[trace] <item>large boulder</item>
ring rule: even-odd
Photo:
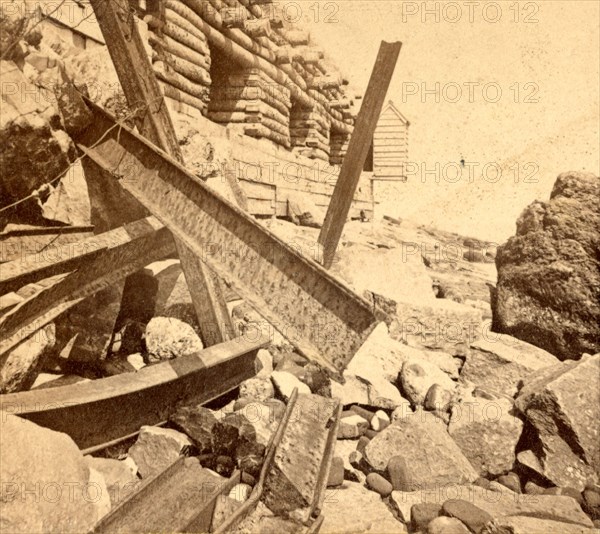
[[[455,390],[456,384],[448,375],[442,371],[434,364],[416,359],[410,359],[405,362],[402,368],[401,375],[402,390],[407,398],[416,406],[423,405],[428,392],[431,387],[436,384],[451,394]]]
[[[0,466],[1,494],[0,531],[13,534],[80,532],[88,532],[93,526],[110,508],[107,488],[101,476],[90,470],[77,446],[69,436],[39,426],[26,420],[3,412],[0,421]]]
[[[416,305],[436,302],[431,279],[420,256],[412,243],[393,248],[379,248],[375,244],[351,243],[340,248],[336,254],[336,258],[331,272],[346,281],[359,295],[367,291],[384,296],[395,301],[409,302]],[[377,276],[372,275],[377,272]]]
[[[111,504],[113,508],[126,499],[139,488],[141,481],[136,477],[137,467],[132,460],[117,460],[108,458],[85,456],[84,458],[89,468],[94,470],[102,475],[105,481]]]
[[[177,319],[169,317],[153,317],[146,327],[145,338],[149,361],[152,363],[196,353],[203,349],[202,341],[192,327],[192,326]]]
[[[520,454],[519,459],[536,457],[537,461],[527,461],[528,466],[538,471],[546,478],[558,486],[575,488],[580,491],[589,483],[597,483],[600,476],[600,428],[598,424],[600,420],[600,354],[593,356],[584,356],[580,362],[569,361],[539,371],[530,376],[516,400],[516,405],[536,430],[539,442],[532,447],[532,454]]]
[[[80,161],[72,164],[67,172],[57,184],[52,189],[47,200],[42,207],[42,214],[45,219],[74,226],[83,226],[91,224],[91,210],[84,170]]]
[[[401,456],[404,460],[405,468],[403,490],[408,491],[432,488],[445,484],[472,482],[478,478],[478,474],[448,433],[445,424],[433,415],[420,410],[413,414],[399,419],[374,437],[365,448],[364,458],[375,471],[385,471],[391,458]]]
[[[407,361],[422,363],[428,370],[433,369],[440,382],[453,389],[454,385],[450,377],[458,377],[456,362],[449,354],[442,352],[423,350],[412,347],[390,337],[387,325],[382,321],[374,329],[353,357],[344,373],[345,384],[331,383],[332,396],[339,398],[344,405],[359,404],[392,410],[409,403],[402,395],[397,386],[400,381],[400,374]]]
[[[340,400],[343,406],[348,406],[354,404],[359,404],[372,407],[393,410],[401,406],[409,406],[409,401],[403,398],[397,388],[381,377],[374,373],[367,378],[355,376],[345,372],[344,375],[345,382],[343,385],[336,382],[332,382],[331,387],[331,396]]]
[[[148,478],[163,471],[191,448],[192,443],[186,435],[173,429],[150,426],[142,426],[137,440],[130,448],[128,453],[138,467],[139,473],[142,478]]]
[[[512,469],[515,459],[515,448],[520,438],[523,427],[523,421],[515,416],[513,401],[503,397],[486,394],[485,396],[466,396],[452,406],[452,414],[448,428],[448,432],[477,471],[482,476],[496,476]]]
[[[23,208],[29,210],[33,209],[38,210],[36,199],[49,191],[48,182],[64,173],[75,158],[75,148],[70,138],[62,128],[56,102],[51,92],[45,91],[33,83],[12,61],[0,61],[0,76],[2,80],[2,112],[0,116],[0,143],[2,150],[0,157],[0,166],[2,170],[2,179],[0,183],[0,207],[27,197],[38,190],[40,194]]]
[[[497,250],[498,281],[493,304],[494,331],[509,334],[547,350],[561,359],[578,359],[583,352],[594,353],[600,349],[600,178],[590,173],[569,172],[559,175],[548,202],[534,202],[523,213],[517,222],[517,234]]]
[[[406,533],[406,527],[397,520],[378,494],[367,489],[359,483],[351,482],[345,482],[341,487],[326,489],[322,512],[325,519],[321,528],[321,532],[328,534],[355,532],[363,532],[399,534]]]
[[[514,397],[525,378],[535,371],[559,363],[558,359],[546,351],[513,337],[504,334],[488,333],[486,336],[472,343],[470,349],[460,373],[461,378],[469,381],[487,390]]]
[[[417,348],[443,350],[452,354],[457,354],[457,346],[467,346],[482,335],[484,329],[481,310],[446,299],[435,299],[431,302],[416,304],[405,302],[389,302],[387,312],[391,315],[390,334],[392,338]]]
[[[453,378],[458,378],[458,370],[457,363],[451,355],[445,352],[419,349],[408,345],[391,337],[386,322],[380,322],[369,335],[347,366],[348,373],[364,379],[375,373],[395,385],[404,363],[410,359],[424,361],[437,367]]]

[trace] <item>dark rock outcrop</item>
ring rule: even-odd
[[[548,202],[534,202],[523,213],[517,222],[517,234],[498,249],[496,263],[498,270],[498,282],[493,307],[494,330],[511,335],[540,347],[563,359],[577,359],[585,352],[593,353],[600,350],[600,178],[592,174],[571,172],[559,175]]]

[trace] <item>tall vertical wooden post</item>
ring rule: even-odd
[[[176,136],[173,124],[138,30],[133,12],[127,0],[90,0],[130,109],[139,111],[134,118],[140,133],[177,160],[183,164],[182,153]],[[219,280],[212,274],[204,263],[181,242],[176,239],[176,246],[198,318],[203,343],[207,346],[218,344],[234,337],[233,325],[221,289]]]
[[[334,257],[366,159],[400,51],[402,42],[388,43],[382,41],[365,96],[363,100],[340,172],[318,240],[323,248],[323,265],[327,268],[331,267]]]

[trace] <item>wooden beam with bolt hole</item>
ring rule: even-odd
[[[318,240],[323,249],[323,265],[328,269],[332,266],[334,257],[366,159],[400,51],[402,42],[389,43],[382,41],[365,96],[363,100],[340,172]]]

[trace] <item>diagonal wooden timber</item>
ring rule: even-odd
[[[124,125],[115,129],[115,121],[108,113],[90,103],[94,119],[85,137],[86,145],[80,144],[79,148],[127,191],[163,223],[175,236],[222,278],[263,317],[294,344],[306,357],[319,363],[334,374],[340,375],[374,326],[375,318],[369,304],[329,274],[321,266],[307,258],[279,239],[248,214],[216,193],[176,161]]]
[[[352,202],[373,137],[385,98],[402,45],[400,42],[389,43],[382,41],[364,98],[349,143],[348,149],[341,168],[319,237],[319,242],[323,248],[323,265],[327,268],[331,267],[337,247],[345,225]]]
[[[87,261],[92,260],[117,243],[118,235],[124,233],[120,228],[119,229],[95,235],[73,242],[58,245],[46,250],[36,251],[35,250],[13,260],[2,264],[0,271],[0,295],[15,291],[28,284],[56,275],[73,271],[85,265]],[[152,218],[153,223],[157,229],[163,227],[156,219]],[[141,222],[123,227],[125,232]],[[174,244],[171,240],[172,246],[168,254],[176,252]]]
[[[155,425],[165,422],[179,402],[206,403],[237,387],[240,383],[256,374],[256,352],[267,345],[269,341],[267,335],[256,339],[239,338],[204,349],[198,353],[184,356],[144,368],[138,371],[71,385],[0,395],[0,415],[13,414],[30,420],[42,426],[68,434],[81,449],[89,449],[135,434],[142,425]]]
[[[182,164],[183,158],[171,118],[142,40],[132,8],[127,0],[91,0],[91,3],[130,108],[138,111],[135,118],[139,132]],[[186,245],[176,239],[175,243],[197,316],[202,340],[205,346],[213,345],[234,337],[234,328],[224,298],[220,280],[212,274],[200,260],[187,249]]]
[[[83,255],[84,261],[80,261],[77,269],[55,284],[17,305],[0,320],[0,367],[3,362],[3,355],[68,309],[87,297],[151,263],[167,256],[173,252],[174,244],[171,233],[154,217],[149,217],[93,237],[86,241],[91,249],[98,247],[101,253],[91,251],[89,255]],[[56,269],[52,273],[52,266],[40,264],[41,269],[48,268],[47,274],[55,274],[63,269]],[[67,256],[66,261],[69,268],[74,266]]]
[[[208,469],[201,467],[197,457],[186,457],[182,456],[162,472],[141,484],[140,489],[114,508],[95,525],[91,534],[111,534],[115,533],[144,534],[150,532],[154,534],[169,534],[175,532],[209,532],[217,499],[226,496],[241,479],[241,472],[236,470],[229,479],[224,479]]]

